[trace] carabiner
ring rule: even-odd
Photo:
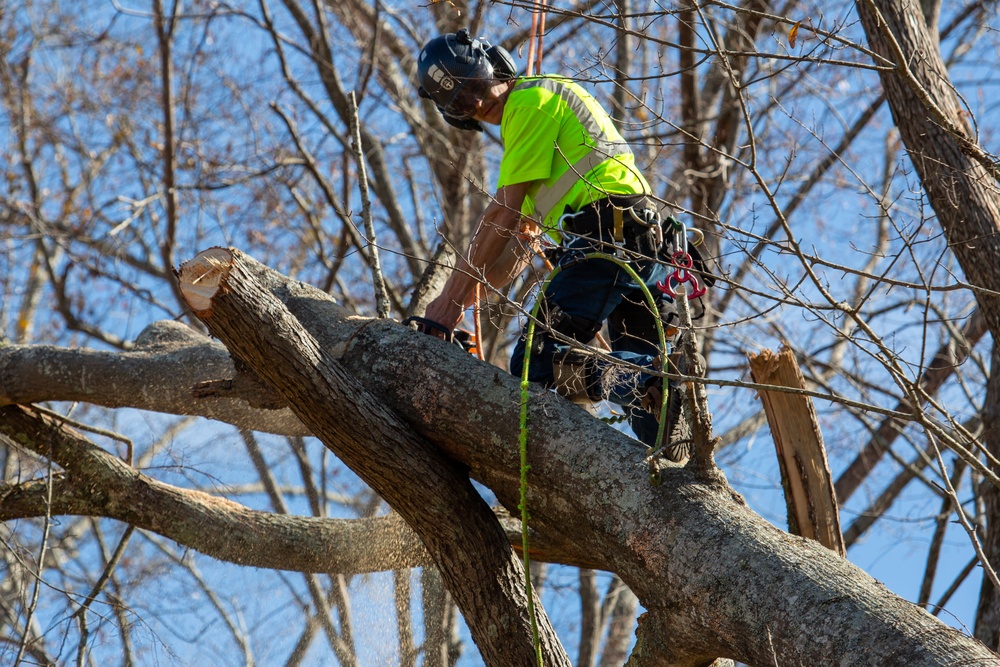
[[[671,258],[671,262],[677,267],[668,276],[666,282],[660,281],[655,284],[658,290],[672,299],[676,298],[676,288],[684,283],[691,283],[691,291],[686,293],[689,298],[697,298],[707,293],[707,288],[701,285],[696,275],[689,270],[693,268],[693,261],[690,255],[685,251],[676,251]]]

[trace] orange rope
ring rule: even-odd
[[[541,66],[542,62],[543,42],[545,30],[546,13],[543,9],[539,12],[538,31],[536,38],[537,42],[536,53],[536,74],[541,74],[542,68]],[[548,0],[541,0],[540,4],[542,8],[544,8]]]
[[[529,34],[528,45],[528,52],[526,70],[526,75],[529,76],[533,75],[535,56],[535,51],[538,22],[538,14],[536,10],[532,14],[531,26]]]
[[[525,73],[529,76],[541,73],[542,51],[546,14],[544,9],[548,0],[537,0],[536,7],[532,13],[532,18],[529,39],[528,59]]]
[[[481,283],[477,282],[475,288],[475,300],[473,308],[473,314],[474,334],[476,343],[475,347],[477,358],[485,362],[485,357],[483,347],[483,343],[481,323],[481,307],[480,303],[481,295]]]

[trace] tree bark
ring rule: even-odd
[[[180,415],[202,416],[227,422],[246,429],[285,435],[310,435],[309,431],[289,409],[261,409],[253,404],[263,392],[260,383],[236,372],[226,347],[176,322],[164,320],[146,328],[136,341],[134,350],[126,353],[62,348],[51,346],[0,346],[0,406],[48,401],[81,401],[113,408],[126,406]],[[197,384],[214,380],[227,381],[226,388],[218,388],[214,395],[198,399],[191,390]]]
[[[637,631],[640,641],[632,656],[636,665],[699,665],[723,655],[751,664],[864,664],[897,665],[999,664],[994,654],[889,592],[856,567],[810,541],[784,534],[747,509],[718,472],[698,475],[688,468],[665,464],[660,487],[649,484],[642,446],[551,393],[532,387],[529,402],[529,507],[532,517],[531,549],[546,544],[572,548],[569,553],[587,553],[591,567],[617,572],[648,610]],[[423,448],[410,432],[419,432],[496,493],[506,507],[517,505],[519,474],[517,439],[520,392],[517,380],[450,345],[389,322],[352,317],[320,291],[282,277],[241,256],[242,268],[255,274],[260,286],[281,299],[295,318],[281,335],[304,341],[307,329],[339,362],[319,353],[295,375],[298,399],[308,403],[334,390],[315,383],[321,378],[342,383],[340,397],[320,410],[321,426],[338,433],[360,423],[369,428],[362,443],[346,433],[335,446],[365,448],[365,463],[385,480],[402,466],[407,476],[399,486],[426,486],[421,465],[454,470],[456,465]],[[321,520],[284,517],[267,532],[257,532],[263,521],[235,503],[186,494],[207,504],[190,519],[191,535],[168,527],[172,517],[184,526],[184,508],[164,504],[175,491],[151,488],[150,481],[122,463],[115,479],[120,486],[129,477],[146,496],[120,495],[111,480],[74,476],[73,466],[84,459],[79,448],[55,461],[67,470],[66,484],[80,483],[73,495],[58,494],[53,512],[82,511],[102,502],[115,511],[161,518],[150,530],[172,531],[182,540],[224,539],[222,545],[194,545],[211,554],[240,539],[255,546],[246,552],[256,554],[282,549],[281,531],[297,524],[303,550],[330,548],[329,563],[335,563],[336,547],[327,547]],[[6,407],[0,414],[7,436],[22,443],[38,422],[16,423],[10,413],[23,408]],[[0,491],[0,508],[5,513],[31,491],[24,485]],[[231,325],[248,337],[243,346],[253,346],[264,321],[252,320]],[[354,400],[386,417],[378,430],[357,416]],[[390,425],[414,441],[392,446],[400,436],[389,432]],[[274,367],[279,359],[301,367],[303,359],[270,356]],[[320,372],[336,362],[342,370],[331,378]],[[82,502],[88,492],[90,505],[69,508],[58,503]],[[430,499],[421,512],[437,511],[440,500]],[[435,531],[458,530],[438,520]],[[371,405],[375,397],[388,408]],[[440,535],[436,547],[449,538]]]
[[[539,612],[534,623],[529,617],[524,586],[524,569],[491,511],[473,487],[463,467],[408,427],[378,396],[368,391],[297,322],[295,318],[265,286],[253,261],[237,253],[213,248],[180,266],[179,283],[189,306],[233,355],[282,395],[303,423],[399,513],[422,539],[468,624],[474,640],[488,664],[530,665],[535,663],[534,633],[538,636],[545,665],[570,665],[569,661],[546,616]]]
[[[910,603],[896,597],[862,571],[813,542],[784,534],[747,509],[716,469],[696,476],[691,469],[664,463],[661,486],[650,485],[642,446],[551,393],[533,386],[529,393],[530,510],[533,529],[557,542],[574,542],[592,553],[600,568],[617,572],[648,610],[639,629],[642,665],[699,665],[723,655],[752,664],[878,664],[883,665],[1000,664],[993,654]],[[283,388],[292,403],[310,404],[319,393],[343,396],[316,417],[296,408],[303,422],[316,421],[317,433],[340,433],[347,428],[326,415],[350,410],[350,420],[360,419],[351,403],[367,407],[376,396],[400,417],[379,406],[370,407],[400,430],[414,429],[487,485],[508,508],[518,504],[519,458],[517,448],[520,390],[516,379],[476,360],[456,347],[388,322],[348,318],[322,294],[302,284],[284,280],[233,250],[231,260],[220,261],[222,304],[254,282],[280,296],[299,325],[314,334],[319,345],[340,357],[336,363],[310,344],[311,362],[290,355],[266,357],[270,367],[294,367],[293,388]],[[206,321],[240,359],[281,343],[263,338],[287,336],[301,342],[307,335],[288,321],[284,330],[218,316],[215,308]],[[381,438],[393,435],[385,424],[350,447],[368,448],[360,463],[349,460],[378,481],[399,463],[382,455]],[[438,465],[447,466],[433,452],[421,451]],[[393,493],[386,501],[400,503]]]
[[[968,154],[968,137],[960,138],[943,127],[943,123],[965,130],[965,122],[946,68],[918,5],[900,0],[858,0],[857,9],[872,49],[893,65],[880,71],[881,80],[896,125],[949,243],[969,282],[978,288],[976,298],[994,338],[1000,337],[1000,270],[996,260],[1000,253],[1000,200],[996,181],[978,161]],[[898,45],[907,62],[899,62],[893,42]],[[929,104],[933,105],[945,117],[938,119]]]
[[[23,406],[0,406],[0,433],[19,446],[55,461],[65,472],[54,479],[51,503],[44,479],[14,484],[0,484],[0,522],[59,514],[111,518],[154,532],[218,560],[259,568],[311,573],[353,575],[426,566],[432,562],[419,539],[397,514],[361,519],[328,519],[255,511],[228,499],[163,483],[126,464],[56,418]],[[532,556],[538,560],[586,567],[595,563],[585,553],[565,550],[564,545],[547,545],[543,536],[532,534]],[[521,545],[520,523],[502,510],[497,516],[513,547]]]
[[[900,0],[857,0],[857,9],[872,49],[892,65],[879,73],[895,123],[951,248],[969,283],[976,287],[975,297],[995,342],[1000,340],[1000,267],[995,259],[1000,255],[1000,195],[997,188],[995,157],[985,155],[967,128],[960,105],[939,51],[937,37],[927,22],[936,23],[936,9],[928,2],[923,13],[920,6]],[[1000,642],[1000,599],[991,585],[983,584],[975,634],[995,650]],[[994,489],[987,492],[987,516],[986,555],[995,563],[1000,554],[1000,506]],[[991,415],[984,415],[986,450],[1000,452],[1000,432],[990,426]],[[1000,401],[996,377],[991,377],[986,402],[989,411]]]
[[[1000,593],[988,578],[984,576],[981,588],[974,631],[976,637],[995,652],[1000,646]],[[984,402],[983,417],[985,430],[989,435],[986,440],[990,452],[995,455],[1000,454],[1000,438],[997,434],[1000,427],[1000,344],[995,337],[992,351],[990,377],[987,384],[986,398]],[[983,499],[985,504],[987,524],[983,548],[987,559],[994,564],[1000,562],[1000,490],[990,483],[983,483],[982,488]]]

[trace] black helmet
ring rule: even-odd
[[[509,52],[498,46],[492,46],[486,41],[472,38],[466,28],[454,33],[442,35],[433,39],[424,46],[418,57],[419,95],[433,101],[449,123],[461,128],[481,130],[479,123],[470,117],[476,101],[483,98],[495,79],[508,80],[516,77],[516,66]]]

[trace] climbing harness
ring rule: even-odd
[[[529,385],[528,374],[538,312],[543,299],[537,298],[531,311],[525,335],[525,352],[522,365],[521,382],[521,400],[519,440],[522,468],[522,515],[526,515],[527,471],[527,407],[529,395],[528,391]],[[611,262],[626,272],[639,287],[651,311],[658,312],[655,298],[632,267],[626,262],[610,254],[601,252],[593,252],[585,255],[580,261],[598,260]],[[665,353],[659,356],[661,366],[658,370],[664,374],[658,431],[656,440],[658,447],[650,452],[651,462],[663,447],[663,437],[667,424],[667,417],[670,390],[668,381],[665,376],[668,366],[668,359]],[[666,334],[660,318],[655,318],[655,322],[660,349],[666,351]],[[543,295],[551,281],[564,267],[560,264],[547,276],[538,294]]]
[[[543,297],[551,281],[563,268],[585,261],[610,261],[623,269],[640,288],[651,312],[659,312],[655,298],[627,261],[617,255],[625,249],[616,242],[614,253],[571,251],[576,253],[568,258],[564,257],[545,279],[530,314],[525,335],[525,353],[522,365],[521,386],[520,446],[522,457],[522,484],[526,495],[526,464],[528,373],[531,355],[534,345],[534,334],[540,308],[545,301]],[[699,298],[708,291],[694,271],[694,261],[690,253],[687,227],[673,215],[666,219],[669,224],[671,253],[670,261],[675,267],[664,281],[656,282],[656,288],[671,300]],[[667,415],[671,404],[671,391],[669,382],[665,376],[670,362],[666,353],[668,336],[672,337],[677,331],[675,327],[665,328],[662,317],[656,317],[655,322],[660,350],[664,352],[659,356],[660,370],[664,375],[660,395],[657,446],[647,449],[647,457],[650,463],[651,482],[658,483],[658,470],[654,461],[669,444],[664,442],[664,435],[671,422]],[[648,228],[654,228],[657,239],[663,237],[659,214],[638,213],[632,207],[618,210],[629,211],[634,221]],[[572,235],[567,226],[579,213],[571,213],[560,217],[560,231]],[[697,246],[703,243],[704,235],[700,230],[690,230],[695,239],[691,245]],[[625,420],[625,415],[604,420],[615,423]],[[522,495],[522,504],[527,499]]]

